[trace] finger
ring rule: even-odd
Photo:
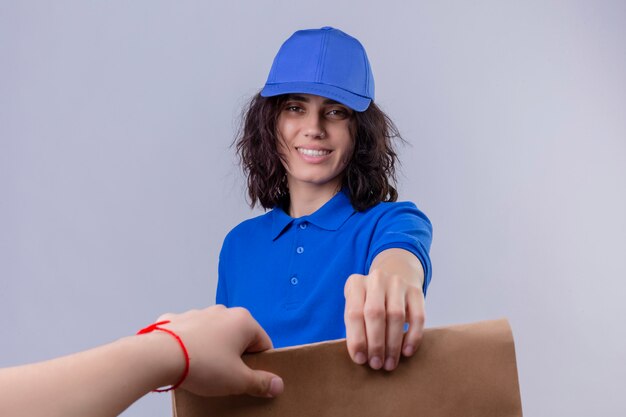
[[[404,335],[404,341],[402,351],[404,356],[411,356],[417,349],[421,343],[425,319],[424,302],[424,297],[421,288],[412,288],[407,294],[406,302],[407,304],[407,317],[409,324],[408,332]]]
[[[368,358],[370,366],[374,369],[379,369],[383,366],[383,362],[385,355],[385,330],[386,326],[385,297],[385,292],[380,280],[370,276],[368,282],[364,310],[366,339],[367,337]]]
[[[249,343],[245,351],[248,352],[258,352],[270,349],[274,346],[269,336],[261,326],[255,321],[251,325],[251,338]]]
[[[363,275],[355,274],[350,276],[344,289],[344,293],[346,300],[344,318],[346,329],[346,336],[348,352],[354,362],[361,365],[367,362],[367,347],[365,330],[364,313],[363,313],[365,298],[365,284]]]
[[[242,352],[257,352],[271,349],[273,346],[272,342],[269,336],[256,320],[252,316],[247,309],[241,308],[234,308],[230,310],[235,314],[238,314],[240,323],[236,324],[236,329],[243,329],[246,338],[244,341],[244,347]]]
[[[405,316],[406,312],[405,299],[406,297],[404,291],[396,290],[392,287],[387,295],[386,310],[386,343],[385,352],[386,356],[384,364],[385,370],[390,371],[396,368],[399,360],[403,343]]]
[[[245,390],[245,393],[253,396],[262,397],[274,397],[280,394],[284,391],[284,381],[278,376],[269,372],[249,369],[248,377],[249,375],[248,383]]]

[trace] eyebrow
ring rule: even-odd
[[[310,101],[307,97],[295,94],[289,94],[288,97],[289,100],[300,101],[309,103]],[[324,100],[323,104],[342,104],[334,100],[328,98]]]

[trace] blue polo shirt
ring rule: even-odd
[[[260,216],[244,221],[229,232],[224,241],[219,260],[219,275],[216,302],[231,307],[238,306],[247,308],[270,336],[275,347],[291,346],[345,337],[344,312],[344,284],[352,273],[367,274],[374,257],[385,249],[400,248],[410,251],[421,261],[425,274],[423,290],[425,294],[431,278],[431,265],[429,253],[432,236],[432,226],[427,217],[411,202],[383,202],[361,213],[354,210],[346,193],[342,190],[313,214],[294,219],[278,207]]]

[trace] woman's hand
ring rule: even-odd
[[[424,296],[422,291],[423,269],[418,259],[411,253],[402,249],[389,249],[380,253],[373,262],[368,275],[354,274],[349,277],[344,288],[344,294],[346,299],[345,314],[346,335],[348,351],[353,361],[358,364],[369,363],[370,368],[391,371],[397,367],[401,355],[411,356],[419,347],[423,333],[425,315],[424,306]],[[408,332],[404,333],[404,327],[407,321],[409,325]]]

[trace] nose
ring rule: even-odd
[[[306,125],[304,131],[306,137],[317,139],[323,139],[326,135],[323,124],[323,119],[320,115],[315,112],[311,112],[308,116],[306,121]]]

